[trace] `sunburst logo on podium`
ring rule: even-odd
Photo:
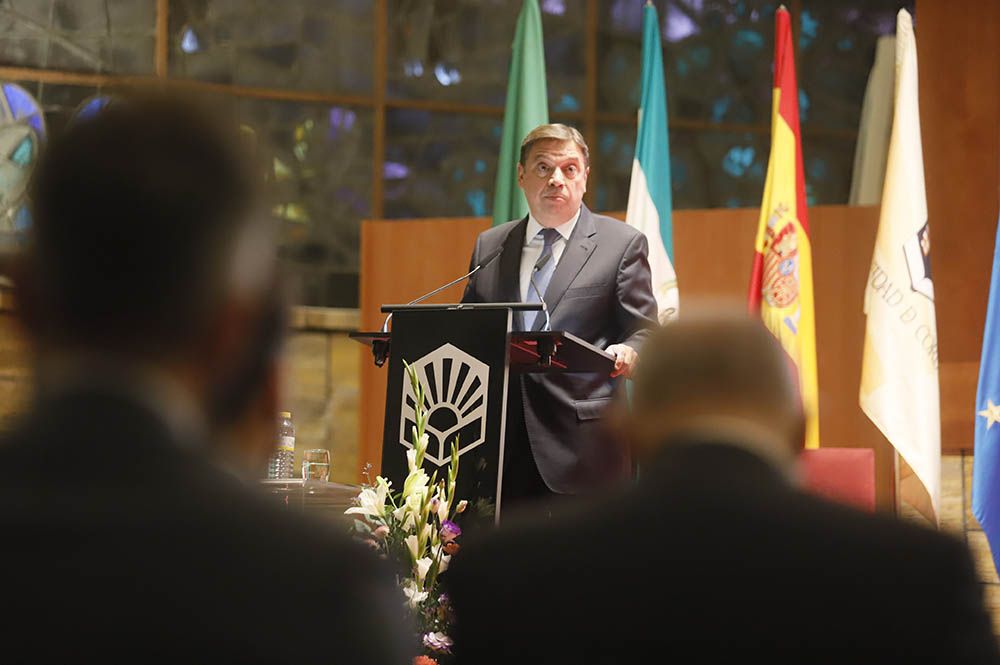
[[[411,364],[425,390],[425,408],[428,414],[426,430],[429,440],[425,459],[441,467],[449,462],[452,439],[458,436],[458,452],[460,456],[485,442],[486,426],[487,391],[489,383],[489,366],[448,342]],[[400,443],[410,449],[413,443],[409,440],[414,422],[415,396],[410,382],[404,378],[402,385],[402,405],[400,419]]]

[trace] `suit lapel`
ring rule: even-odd
[[[528,218],[526,215],[519,224],[514,225],[503,242],[503,252],[500,258],[499,275],[499,282],[495,293],[496,297],[495,302],[520,302],[520,269],[522,253]],[[515,319],[519,321],[520,317],[515,315]]]
[[[590,257],[597,243],[595,224],[587,207],[582,205],[580,216],[569,239],[545,293],[544,299],[551,317],[566,291]],[[534,328],[540,330],[544,322],[544,317],[537,317]]]

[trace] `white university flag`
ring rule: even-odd
[[[897,20],[895,107],[877,236],[865,293],[866,328],[860,396],[861,408],[887,438],[916,475],[930,499],[933,515],[927,515],[936,523],[940,514],[940,421],[937,338],[921,140],[918,101],[917,53],[910,14],[900,9]],[[910,500],[906,485],[901,485],[901,499]],[[910,502],[919,509],[921,502]]]

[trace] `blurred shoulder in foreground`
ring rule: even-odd
[[[999,657],[968,550],[959,540],[887,516],[867,514],[808,495],[795,485],[796,460],[803,443],[804,419],[788,358],[760,322],[728,309],[697,311],[689,307],[681,319],[652,333],[636,371],[631,410],[618,416],[619,428],[642,461],[636,485],[542,519],[517,521],[463,548],[448,573],[456,615],[456,655],[461,663],[499,663],[518,655],[543,663],[642,663],[650,652],[667,661],[674,655],[712,663],[759,653],[769,663],[870,662],[971,663],[997,663]]]
[[[272,228],[257,199],[257,185],[237,137],[223,120],[174,92],[135,94],[74,125],[51,143],[33,175],[30,191],[35,221],[15,271],[18,313],[32,347],[37,393],[29,410],[0,443],[0,578],[10,613],[2,628],[5,662],[219,661],[400,663],[406,660],[395,587],[378,561],[326,524],[313,523],[258,496],[249,478],[273,444],[284,308],[277,283]]]

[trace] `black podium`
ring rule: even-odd
[[[595,372],[610,374],[614,365],[613,356],[565,331],[511,331],[515,311],[539,309],[539,304],[509,303],[470,304],[384,305],[381,310],[392,315],[392,331],[352,333],[351,337],[370,346],[377,366],[389,360],[381,474],[400,489],[408,472],[405,451],[411,446],[415,398],[402,361],[413,366],[424,388],[429,443],[424,465],[429,475],[438,467],[442,478],[450,458],[451,442],[457,437],[460,457],[457,496],[468,500],[480,519],[498,520],[502,502],[503,443],[505,434],[507,393],[517,372]]]

